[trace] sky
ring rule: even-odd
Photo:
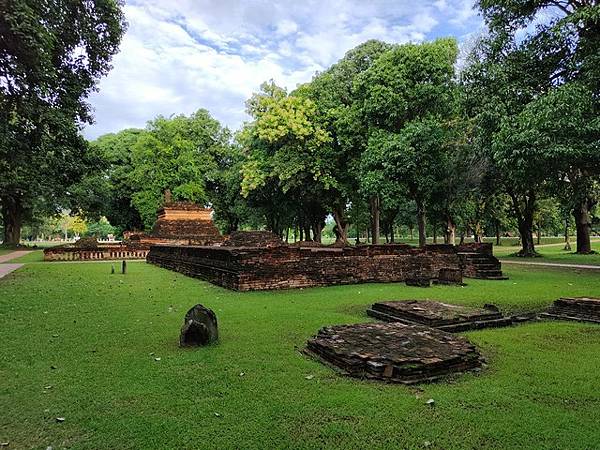
[[[310,81],[316,71],[322,71],[341,58],[350,49],[369,39],[377,39],[392,43],[419,42],[447,36],[455,36],[461,44],[481,31],[483,21],[473,6],[473,0],[305,0],[260,1],[255,0],[129,0],[124,7],[128,28],[120,47],[120,51],[113,59],[113,70],[99,82],[99,91],[90,96],[89,101],[94,109],[95,123],[84,128],[84,135],[89,139],[131,127],[143,128],[147,121],[159,115],[189,114],[203,107],[224,125],[235,131],[248,118],[245,112],[245,102],[263,82],[271,79],[292,91],[298,84]]]

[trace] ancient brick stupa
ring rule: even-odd
[[[158,215],[157,220],[150,234],[153,237],[170,241],[185,241],[197,245],[212,245],[221,242],[223,238],[213,223],[212,218],[212,210],[190,202],[172,202],[164,204],[158,211]]]
[[[157,244],[161,243],[183,245],[217,245],[223,241],[223,237],[215,226],[212,220],[212,209],[203,207],[195,203],[179,201],[172,201],[170,192],[168,190],[165,194],[165,201],[163,205],[157,212],[157,219],[150,233],[127,233],[126,238],[132,242],[139,242],[145,244]]]

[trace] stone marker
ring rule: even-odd
[[[449,374],[480,368],[482,364],[482,359],[476,347],[465,338],[421,325],[410,325],[397,323],[374,323],[334,326],[322,328],[315,337],[308,341],[305,352],[349,376],[409,384],[434,380]]]
[[[367,311],[367,315],[389,322],[400,322],[410,324],[420,324],[451,332],[457,332],[467,330],[511,325],[513,321],[511,317],[504,317],[494,305],[486,304],[484,308],[477,308],[428,300],[406,300],[404,301],[384,301],[375,303]]]
[[[200,304],[197,304],[187,312],[180,334],[180,346],[184,347],[189,346],[202,346],[218,341],[218,332],[217,319],[214,312]]]

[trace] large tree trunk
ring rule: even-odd
[[[380,219],[379,196],[372,196],[370,199],[371,216],[372,226],[372,244],[379,244],[380,226]]]
[[[424,206],[421,201],[416,202],[417,206],[417,219],[419,239],[419,246],[423,248],[426,244],[426,227],[425,210]]]
[[[340,206],[336,206],[338,207],[334,208],[333,214],[336,225],[336,243],[343,243],[344,245],[348,245],[348,229],[349,225],[345,217],[344,208]],[[358,226],[357,228],[357,243],[358,241]]]
[[[320,243],[322,242],[322,237],[323,223],[319,220],[318,220],[314,222],[312,226],[313,238],[314,241]]]
[[[530,257],[536,255],[534,244],[533,231],[533,224],[523,223],[519,222],[519,231],[521,238],[521,242],[522,248],[519,252],[520,256]]]
[[[20,199],[9,197],[2,197],[1,201],[2,203],[2,211],[4,226],[4,231],[3,244],[9,246],[16,246],[20,244],[21,231],[23,216],[23,211]]]
[[[591,240],[591,219],[590,210],[593,205],[588,199],[584,199],[574,208],[573,213],[575,220],[577,239],[577,248],[576,253],[583,254],[587,254],[592,253]]]
[[[516,194],[509,192],[510,197],[511,197],[520,235],[522,248],[518,253],[519,256],[528,257],[538,256],[536,255],[533,236],[533,219],[536,203],[536,196],[534,192],[528,191],[526,195],[523,196],[523,205],[521,205]]]

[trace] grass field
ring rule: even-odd
[[[72,264],[33,263],[0,280],[0,442],[10,442],[10,448],[134,449],[193,448],[483,448],[581,449],[600,448],[600,396],[597,377],[600,370],[600,327],[567,322],[547,322],[467,333],[488,359],[489,367],[479,374],[466,374],[443,382],[407,387],[344,378],[299,353],[306,340],[324,325],[369,321],[364,308],[379,299],[433,298],[477,306],[490,301],[509,311],[544,307],[560,295],[600,295],[600,276],[586,271],[505,268],[511,280],[496,282],[469,279],[466,287],[409,288],[402,284],[372,284],[273,292],[235,293],[139,262],[129,264],[128,275],[109,275],[110,265],[101,263]],[[220,321],[220,344],[196,350],[178,349],[178,331],[184,313],[198,301],[215,310]],[[430,397],[435,400],[434,408],[424,404]]]
[[[572,251],[564,251],[564,243],[547,245],[543,245],[536,247],[536,251],[540,254],[539,258],[524,259],[513,255],[520,250],[520,247],[494,247],[494,255],[502,259],[525,260],[530,260],[534,262],[564,263],[571,264],[600,265],[600,241],[597,240],[592,242],[592,248],[598,253],[587,255],[581,255],[574,253],[576,248],[576,244],[572,243]]]

